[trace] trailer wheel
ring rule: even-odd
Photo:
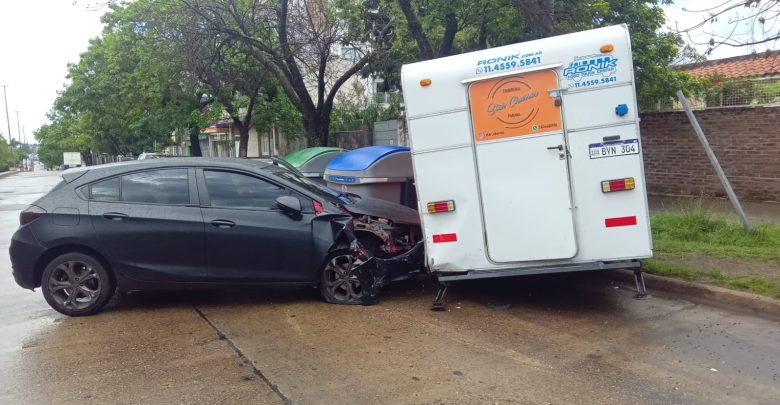
[[[319,290],[324,299],[329,303],[355,305],[361,303],[362,291],[360,282],[354,269],[364,262],[348,250],[337,250],[328,255],[324,260],[320,275]]]

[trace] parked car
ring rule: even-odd
[[[143,152],[138,156],[137,160],[157,159],[162,158],[170,157],[170,155],[162,153],[150,152]]]
[[[298,174],[302,173],[294,166],[285,160],[281,158],[273,156],[264,155],[257,157],[248,157],[247,159],[259,160],[260,161],[271,164],[281,167]]]
[[[71,316],[94,314],[106,304],[117,288],[121,291],[144,290],[222,288],[259,284],[289,284],[317,286],[325,300],[332,303],[353,304],[365,301],[364,288],[380,288],[384,281],[383,272],[396,266],[418,266],[423,256],[418,212],[406,207],[385,201],[338,193],[293,172],[262,160],[205,158],[170,158],[126,162],[79,168],[62,172],[63,181],[20,214],[20,225],[9,246],[14,278],[23,289],[42,287],[44,297],[55,310]]]

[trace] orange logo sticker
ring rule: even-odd
[[[547,70],[482,81],[471,84],[469,88],[469,97],[476,142],[535,134],[562,129],[560,109],[554,104],[555,100],[549,94],[549,90],[557,88],[557,78],[553,70]]]

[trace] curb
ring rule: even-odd
[[[657,291],[661,295],[673,295],[674,298],[687,300],[695,303],[735,310],[739,312],[747,312],[753,315],[775,319],[780,319],[780,301],[772,298],[753,293],[728,289],[722,287],[658,276],[645,272],[644,276],[646,286],[650,295]],[[633,271],[620,269],[602,273],[608,278],[627,283],[634,289],[634,276]]]
[[[7,170],[9,171],[0,172],[0,178],[6,177],[11,175],[19,173],[19,171],[15,170]]]

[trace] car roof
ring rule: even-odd
[[[94,166],[86,166],[69,169],[63,172],[62,176],[66,183],[70,183],[75,180],[89,173],[91,178],[97,178],[106,177],[132,171],[160,168],[185,166],[198,167],[216,166],[226,168],[259,170],[275,168],[275,165],[263,160],[258,160],[235,158],[189,157],[170,157],[172,158],[160,159],[138,160],[118,162]]]

